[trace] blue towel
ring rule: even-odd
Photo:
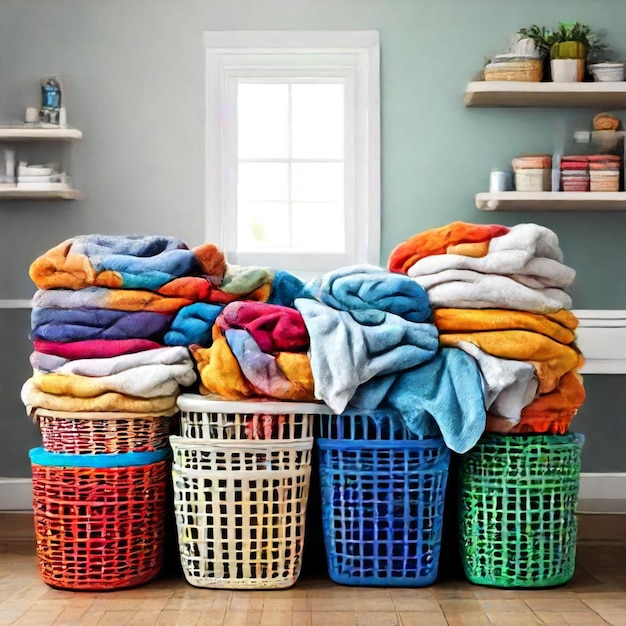
[[[195,344],[209,348],[212,344],[212,328],[215,321],[223,309],[222,305],[199,302],[181,308],[171,323],[169,331],[165,334],[164,341],[165,345],[174,346]]]
[[[108,309],[54,309],[34,307],[31,313],[31,339],[36,339],[64,343],[94,339],[157,339],[161,337],[163,332],[167,329],[171,316],[155,312],[143,311],[130,312]]]
[[[275,304],[294,308],[294,303],[295,299],[302,296],[305,292],[305,283],[300,279],[294,275],[284,270],[277,270],[272,279],[270,295],[267,301],[270,304]]]
[[[411,322],[394,314],[373,309],[351,312],[337,310],[314,300],[299,298],[294,303],[302,315],[310,338],[309,354],[315,385],[315,396],[339,413],[343,411],[357,388],[372,378],[403,371],[431,359],[438,349],[438,332],[433,324]]]
[[[357,265],[346,267],[330,272],[310,282],[306,288],[312,297],[338,310],[351,311],[376,310],[391,313],[412,322],[428,322],[432,320],[432,313],[427,294],[424,288],[406,275],[389,272],[379,267],[368,265]]]
[[[148,236],[113,236],[94,234],[75,238],[72,247],[72,253],[84,254],[97,272],[108,270],[115,271],[121,275],[124,289],[157,289],[174,278],[201,273],[199,263],[194,251],[189,249],[186,243],[174,237]]]
[[[464,453],[475,445],[485,428],[486,416],[479,368],[474,358],[459,349],[442,347],[434,358],[414,368],[385,376],[376,377],[360,386],[350,401],[351,406],[360,409],[393,408],[399,412],[410,430],[420,436],[443,436],[446,445],[455,452]]]

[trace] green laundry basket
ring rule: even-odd
[[[460,458],[460,538],[463,567],[468,580],[476,584],[505,588],[558,586],[569,581],[574,574],[577,532],[575,512],[579,488],[580,458],[584,435],[569,433],[564,435],[484,435],[474,448]]]

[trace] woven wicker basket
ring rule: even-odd
[[[33,417],[40,427],[44,447],[47,451],[74,454],[94,454],[139,452],[159,450],[167,447],[171,428],[171,412],[156,414],[97,412],[66,412],[37,409]]]
[[[614,171],[602,170],[604,171],[598,171],[592,170],[590,173],[590,191],[594,191],[615,192],[619,191],[620,183],[620,174],[618,170]]]
[[[540,82],[543,77],[543,62],[538,59],[533,60],[512,61],[493,63],[488,64],[483,71],[484,81],[512,81],[535,82]]]

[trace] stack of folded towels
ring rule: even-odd
[[[193,250],[175,238],[88,235],[70,239],[49,250],[30,265],[30,276],[39,289],[34,297],[31,319],[31,336],[34,346],[31,362],[35,372],[23,387],[22,398],[27,407],[71,412],[98,411],[121,411],[133,413],[174,413],[180,386],[192,385],[197,378],[187,348],[165,346],[164,338],[176,313],[195,298],[210,282],[205,276],[219,275],[224,263],[222,254],[212,245]]]
[[[480,368],[485,406],[488,413],[487,430],[505,432],[566,433],[571,420],[584,400],[584,389],[578,372],[584,361],[575,343],[575,333],[578,321],[570,310],[572,302],[566,291],[575,278],[575,270],[563,264],[563,255],[555,232],[535,224],[520,224],[510,228],[497,225],[479,225],[456,222],[446,226],[423,232],[402,243],[393,250],[389,259],[390,270],[407,274],[428,291],[441,346],[454,346],[473,356]]]
[[[135,413],[175,412],[176,399],[182,388],[192,385],[197,379],[189,345],[209,346],[213,339],[213,326],[226,304],[239,299],[292,303],[304,284],[287,272],[272,272],[264,268],[227,265],[221,251],[212,243],[191,249],[182,241],[173,237],[88,235],[72,238],[49,250],[30,265],[30,277],[39,289],[34,297],[31,319],[31,338],[35,347],[31,359],[35,374],[23,386],[22,399],[31,412],[37,408],[61,411],[123,411]]]

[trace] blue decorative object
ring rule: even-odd
[[[42,103],[40,113],[40,122],[50,124],[60,124],[60,114],[62,98],[60,83],[54,78],[41,79]]]

